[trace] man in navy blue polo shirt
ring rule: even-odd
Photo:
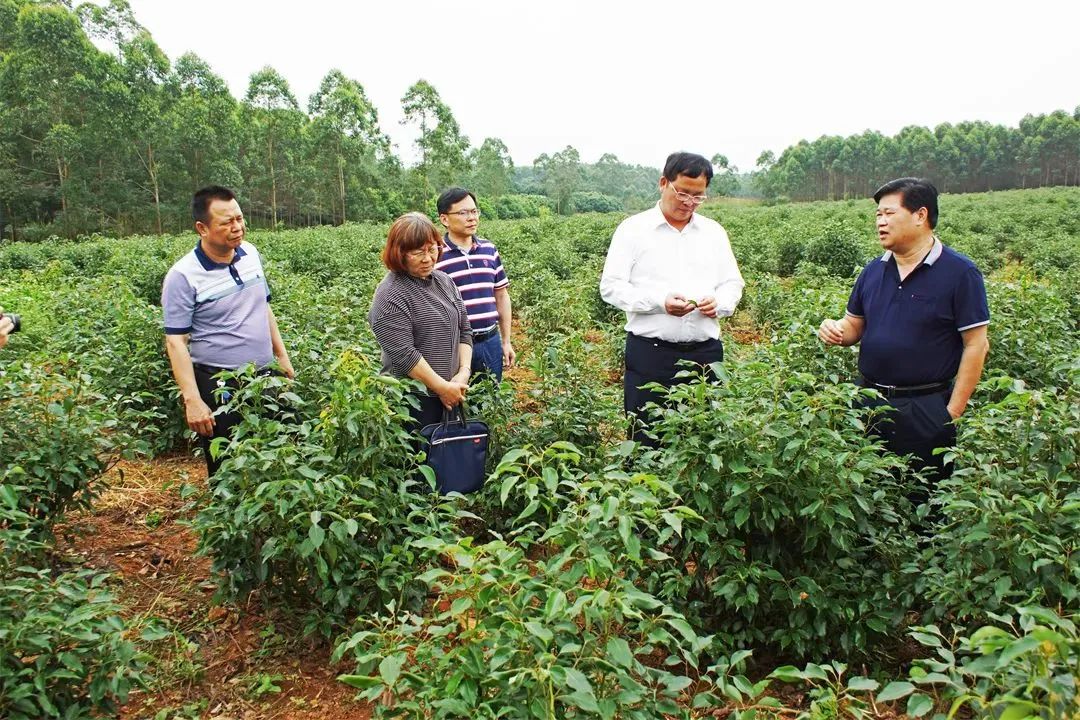
[[[210,442],[217,437],[228,437],[239,416],[217,412],[220,404],[214,392],[220,383],[213,377],[222,370],[234,370],[250,363],[261,369],[276,359],[281,371],[291,379],[295,374],[269,304],[270,294],[259,254],[253,245],[244,241],[246,225],[234,192],[224,187],[212,186],[196,191],[192,201],[192,213],[199,239],[195,248],[172,266],[163,281],[162,300],[166,346],[173,374],[182,396],[188,425],[200,437],[210,477],[216,473],[221,461],[210,456]]]
[[[437,200],[439,219],[447,230],[436,269],[445,272],[456,284],[462,296],[473,333],[472,373],[488,371],[500,382],[504,365],[511,368],[516,356],[511,340],[511,304],[508,279],[494,243],[476,236],[480,215],[474,194],[464,188],[452,187],[443,192]]]
[[[817,335],[826,345],[860,345],[859,364],[862,385],[877,389],[895,410],[878,430],[893,453],[914,455],[917,468],[929,470],[931,477],[943,478],[952,472],[932,450],[953,445],[957,437],[953,421],[963,413],[981,375],[989,347],[987,330],[990,318],[982,275],[970,259],[943,245],[934,232],[938,215],[937,189],[926,180],[903,178],[889,182],[876,191],[878,236],[885,254],[869,262],[861,273],[850,296],[843,320],[823,320]]]

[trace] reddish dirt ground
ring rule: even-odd
[[[105,478],[109,488],[97,499],[91,512],[74,514],[58,533],[66,538],[59,547],[87,567],[114,573],[112,588],[136,631],[154,617],[174,632],[148,649],[155,660],[150,669],[155,677],[149,689],[133,692],[120,713],[121,719],[154,718],[161,711],[164,718],[214,718],[218,720],[364,720],[372,715],[367,705],[353,701],[356,691],[336,681],[337,675],[351,670],[346,663],[331,664],[329,644],[296,639],[302,634],[288,622],[262,609],[254,595],[243,606],[214,604],[209,559],[195,556],[196,538],[185,522],[192,514],[180,492],[184,482],[205,487],[205,466],[202,460],[175,454],[150,461],[121,463]]]

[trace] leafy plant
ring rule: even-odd
[[[958,448],[948,453],[958,467],[950,478],[940,483],[934,501],[940,505],[944,522],[932,536],[926,559],[911,569],[922,594],[930,601],[930,617],[983,618],[988,612],[1003,612],[1014,604],[1041,604],[1074,608],[1080,598],[1080,565],[1076,561],[1080,539],[1076,531],[1080,524],[1080,397],[1075,388],[1031,390],[1010,378],[993,378],[983,383],[983,394],[1000,398],[962,419]]]
[[[143,684],[145,659],[124,636],[125,627],[118,615],[120,609],[105,587],[107,576],[84,571],[51,576],[49,571],[22,567],[0,572],[0,716],[14,720],[35,720],[39,718],[90,718],[102,713],[114,714],[132,689]]]
[[[666,550],[691,571],[666,576],[656,591],[714,630],[727,647],[766,644],[801,656],[831,646],[853,653],[894,628],[913,599],[909,583],[901,571],[915,554],[905,464],[865,436],[868,411],[858,405],[864,390],[786,369],[783,364],[752,363],[691,373],[688,382],[669,391],[666,405],[656,409],[655,429],[662,451],[652,456],[658,471],[702,520]]]
[[[595,583],[580,584],[581,572],[573,572],[585,560],[583,547],[542,562],[527,563],[522,549],[498,541],[474,548],[467,542],[451,545],[422,541],[447,558],[455,570],[432,569],[422,576],[436,594],[437,610],[427,615],[397,612],[363,620],[356,631],[335,648],[335,660],[351,654],[357,664],[356,672],[338,679],[362,690],[365,699],[387,698],[389,703],[375,706],[379,717],[459,717],[550,718],[598,716],[608,718],[690,717],[684,702],[695,677],[684,674],[686,666],[695,667],[710,638],[698,636],[681,616],[619,577],[603,573]]]
[[[433,492],[433,479],[422,473],[412,439],[406,431],[405,384],[373,372],[371,365],[348,353],[338,362],[319,418],[310,418],[311,407],[288,389],[289,382],[281,377],[246,378],[231,402],[243,417],[221,469],[215,476],[193,524],[200,535],[199,552],[211,555],[224,596],[244,595],[256,587],[282,605],[307,614],[306,631],[329,635],[335,627],[371,605],[380,606],[392,599],[403,605],[416,600],[416,576],[425,561],[409,540],[446,535],[464,512]]]
[[[120,450],[108,434],[115,421],[104,412],[102,398],[87,386],[86,377],[72,381],[24,363],[0,370],[0,445],[3,449],[4,464],[0,472],[0,503],[18,516],[9,515],[4,525],[9,530],[27,529],[37,539],[48,539],[54,525],[68,510],[88,507],[98,489],[95,482],[120,456]]]

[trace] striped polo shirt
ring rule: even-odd
[[[233,369],[252,362],[261,367],[272,361],[273,357],[268,318],[268,305],[270,293],[259,254],[253,245],[243,242],[236,250],[230,263],[218,263],[208,257],[199,244],[174,264],[165,277],[162,290],[164,330],[167,335],[190,335],[189,351],[193,363]]]
[[[435,268],[446,273],[456,284],[464,301],[469,321],[474,333],[485,332],[497,326],[499,317],[494,295],[494,290],[509,287],[509,282],[502,265],[500,256],[494,244],[487,240],[474,236],[471,251],[466,253],[459,249],[445,234],[443,241],[442,254]]]

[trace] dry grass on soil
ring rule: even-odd
[[[179,490],[185,482],[206,486],[205,464],[199,459],[175,454],[144,462],[123,462],[105,478],[109,487],[89,513],[74,514],[60,531],[68,538],[60,550],[77,557],[83,566],[113,573],[113,589],[131,623],[137,627],[150,618],[159,618],[174,634],[152,645],[154,683],[148,690],[133,692],[120,715],[121,719],[152,718],[162,710],[166,719],[204,717],[219,720],[362,720],[370,717],[370,708],[353,700],[356,691],[336,681],[336,675],[351,670],[346,664],[331,665],[327,644],[298,640],[299,630],[262,608],[254,595],[245,605],[214,605],[209,559],[194,556],[197,538],[185,522],[192,516]]]

